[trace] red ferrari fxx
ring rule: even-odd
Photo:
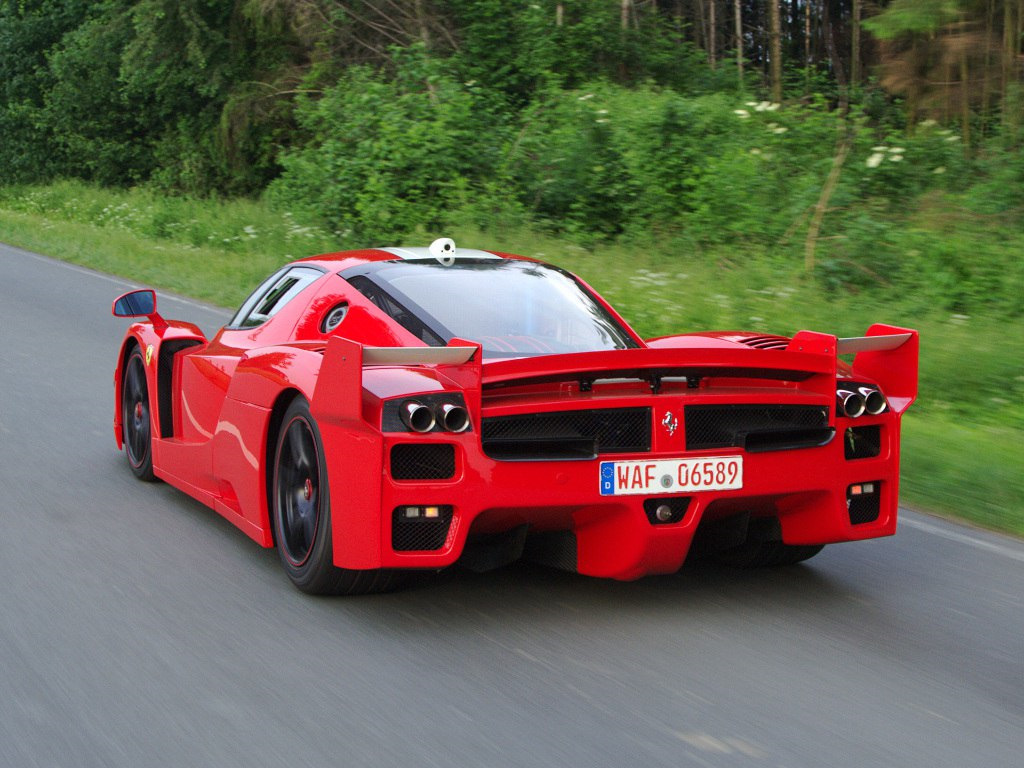
[[[914,330],[875,324],[857,339],[801,330],[793,338],[743,332],[701,332],[644,340],[583,281],[554,266],[505,253],[459,249],[444,238],[425,248],[383,248],[323,255],[291,263],[267,278],[211,341],[195,325],[161,318],[153,290],[132,291],[114,300],[113,315],[140,318],[127,330],[115,370],[114,435],[137,477],[162,479],[215,509],[263,547],[277,547],[284,570],[298,588],[311,593],[361,593],[388,589],[405,570],[438,570],[458,561],[476,569],[495,567],[524,556],[578,573],[626,580],[675,571],[694,553],[745,566],[795,563],[816,554],[824,544],[890,535],[896,531],[900,417],[916,397],[918,337]]]

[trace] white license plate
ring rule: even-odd
[[[742,477],[743,469],[742,456],[721,456],[686,459],[611,461],[600,461],[600,495],[651,494],[739,489],[743,487]]]

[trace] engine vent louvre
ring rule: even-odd
[[[761,349],[773,349],[778,350],[786,348],[790,342],[790,338],[774,335],[762,335],[742,339],[741,343],[754,348]]]

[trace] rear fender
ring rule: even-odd
[[[474,420],[479,416],[479,396],[473,397],[472,390],[479,392],[480,373],[479,346],[453,341],[449,348],[384,348],[366,347],[343,337],[335,336],[329,339],[311,402],[311,410],[320,430],[329,473],[334,564],[351,570],[381,568],[385,534],[390,528],[390,510],[382,509],[382,481],[385,465],[383,438],[378,420],[367,421],[377,410],[364,411],[364,365],[423,366],[424,375],[433,370],[438,382],[445,380],[453,388],[464,388]],[[467,359],[461,365],[444,361],[459,356]]]
[[[310,399],[322,361],[322,343],[299,343],[261,348],[242,357],[231,379],[213,437],[212,448],[213,474],[218,480],[218,500],[247,534],[263,546],[273,546],[268,500],[273,441],[269,434],[271,417],[280,398],[292,392]]]

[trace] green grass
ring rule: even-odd
[[[948,311],[903,286],[869,293],[829,292],[801,273],[800,264],[781,256],[747,251],[740,256],[725,248],[715,253],[694,253],[689,246],[669,240],[601,245],[589,249],[522,228],[486,231],[458,227],[445,233],[420,233],[406,244],[425,244],[438,234],[452,235],[460,246],[496,248],[549,260],[580,275],[611,301],[643,336],[691,330],[733,328],[788,334],[805,327],[845,336],[860,334],[874,321],[914,327],[922,332],[919,400],[905,419],[901,500],[922,509],[962,518],[983,526],[1024,536],[1024,318],[970,317]],[[160,197],[144,190],[116,191],[63,182],[45,187],[0,188],[0,241],[230,308],[237,306],[257,282],[287,260],[339,248],[332,233],[299,224],[288,214],[251,201],[207,201]]]

